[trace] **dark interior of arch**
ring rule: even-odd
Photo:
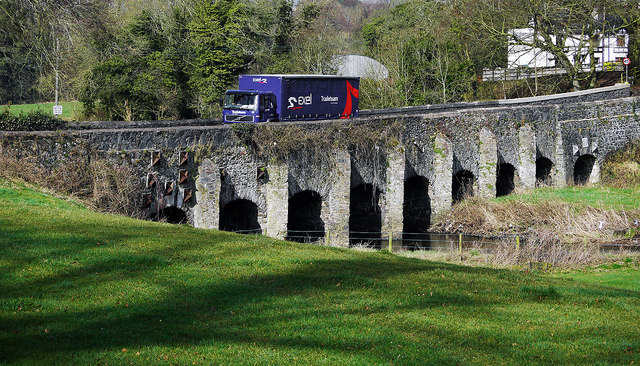
[[[153,220],[161,221],[165,221],[171,224],[183,224],[187,223],[187,217],[185,211],[175,207],[166,207],[160,211],[158,215],[154,215]]]
[[[510,164],[504,163],[498,165],[496,181],[496,196],[498,197],[507,195],[513,192],[515,187],[514,180],[515,168]]]
[[[261,229],[258,220],[258,209],[256,204],[249,200],[241,199],[237,199],[230,202],[221,208],[220,215],[219,226],[220,230],[245,233],[261,233]]]
[[[287,233],[286,240],[301,242],[314,242],[324,237],[325,233],[325,225],[321,217],[322,200],[320,195],[314,191],[307,190],[298,193],[289,199]]]
[[[405,182],[404,193],[403,216],[403,246],[410,249],[425,248],[429,247],[428,236],[427,232],[430,224],[431,208],[431,202],[428,193],[428,180],[420,175],[409,179]]]
[[[351,189],[350,200],[349,235],[351,245],[364,245],[375,248],[380,248],[381,228],[381,210],[379,206],[379,199],[380,191],[371,184],[362,184]]]
[[[453,204],[457,203],[461,201],[466,197],[473,196],[473,187],[475,178],[472,172],[465,170],[463,170],[453,175],[452,184],[452,194]]]
[[[540,186],[541,185],[551,185],[551,174],[553,163],[547,158],[541,157],[536,160],[536,185]]]
[[[574,166],[574,183],[577,185],[583,185],[587,183],[592,172],[595,161],[595,156],[587,154],[579,157]]]

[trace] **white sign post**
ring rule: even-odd
[[[623,60],[623,64],[625,65],[626,77],[626,83],[629,83],[628,76],[628,68],[631,62],[631,60],[627,57],[626,56]]]
[[[61,115],[63,110],[63,109],[62,105],[54,105],[53,108],[53,114],[54,116]]]

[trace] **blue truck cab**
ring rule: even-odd
[[[258,122],[268,122],[277,120],[276,115],[276,98],[273,93],[261,91],[241,90],[230,90],[225,93],[223,115],[224,122],[235,123],[242,123],[247,122],[251,123]]]
[[[327,75],[240,75],[239,80],[239,90],[229,90],[225,93],[223,115],[223,122],[228,123],[251,123],[275,121],[289,121],[346,118],[358,116],[359,78]]]

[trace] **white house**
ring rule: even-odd
[[[521,45],[515,45],[511,40],[508,49],[508,69],[515,69],[519,67],[544,68],[561,67],[557,64],[553,55],[540,49]],[[604,65],[608,63],[622,63],[622,61],[628,54],[629,35],[625,31],[621,31],[616,34],[606,34],[600,41],[594,55],[597,64],[604,68]],[[575,64],[575,58],[579,56],[584,58],[582,64],[588,67],[590,60],[586,53],[586,47],[583,47],[582,52],[579,48],[580,36],[568,37],[565,42],[565,46],[568,50],[567,54],[570,60]],[[522,28],[520,29],[514,29],[510,31],[513,35],[527,42],[532,42],[534,35],[534,29],[530,28]],[[556,42],[555,36],[551,36],[554,43]]]

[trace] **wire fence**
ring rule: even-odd
[[[521,68],[507,69],[483,69],[482,74],[482,81],[507,81],[528,79],[538,77],[542,77],[567,74],[567,72],[564,68],[542,67],[537,68],[519,67]],[[597,64],[596,71],[600,72],[605,71],[624,71],[624,67],[622,63]],[[581,72],[589,72],[592,70],[590,64],[582,67]]]
[[[256,228],[258,229],[248,229],[244,230],[234,229],[221,229],[219,230],[237,233],[242,234],[248,234],[261,235],[265,234],[261,228]]]
[[[335,246],[335,242],[348,243],[350,247],[360,247],[376,249],[383,249],[392,251],[403,250],[415,251],[419,250],[453,252],[464,252],[473,250],[488,254],[494,254],[506,246],[512,245],[517,251],[522,246],[527,245],[527,237],[515,234],[503,234],[499,236],[489,236],[458,234],[452,234],[428,232],[393,232],[371,231],[341,231],[319,230],[288,230],[284,240],[318,245]],[[640,251],[640,239],[636,238],[623,243],[600,244],[601,251],[610,252],[621,250]],[[258,235],[265,234],[261,229],[251,229],[247,230],[229,230],[237,233]]]

